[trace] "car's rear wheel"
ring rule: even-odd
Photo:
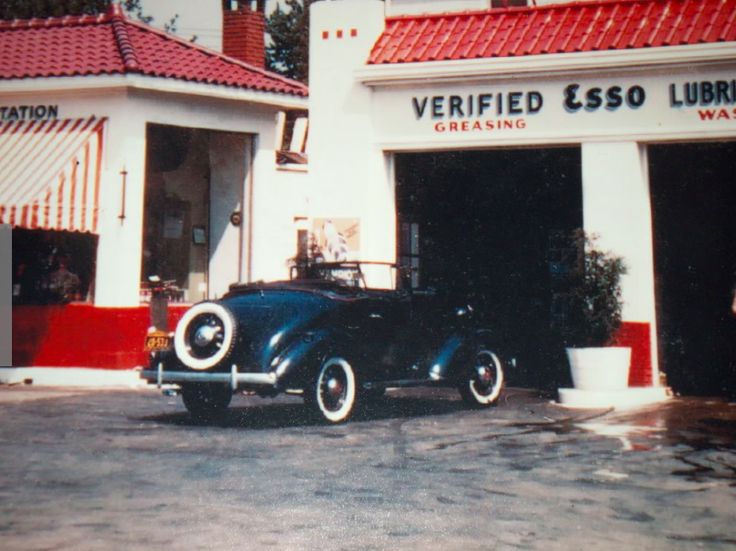
[[[182,386],[181,392],[183,403],[192,416],[199,419],[209,419],[216,418],[223,415],[226,411],[232,399],[232,391],[229,385],[218,383],[191,383]]]
[[[475,407],[487,407],[497,402],[504,384],[504,375],[501,362],[497,355],[488,349],[479,348],[474,356],[474,364],[467,370],[465,375],[459,384],[459,392],[466,403]]]
[[[339,356],[330,356],[323,362],[311,387],[305,391],[305,402],[312,407],[325,420],[331,423],[339,423],[347,420],[354,411],[356,400],[356,376],[353,368],[347,360]]]

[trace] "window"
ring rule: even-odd
[[[97,244],[97,236],[92,234],[58,231],[14,229],[12,236],[13,268],[13,304],[49,304],[66,303],[74,301],[93,301],[93,293]]]
[[[420,240],[420,231],[419,224],[415,222],[401,221],[399,225],[400,230],[399,241],[399,257],[401,288],[414,288],[420,287],[420,252],[419,248]]]
[[[491,7],[494,8],[517,7],[526,7],[528,4],[528,0],[491,0]]]

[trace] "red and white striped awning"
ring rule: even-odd
[[[107,119],[91,117],[84,119],[61,119],[37,121],[13,121],[0,124],[0,222],[22,228],[72,231],[97,233],[104,123]]]

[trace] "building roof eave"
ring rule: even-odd
[[[550,54],[461,60],[417,62],[413,63],[368,64],[355,71],[354,75],[357,81],[370,87],[393,86],[431,82],[453,82],[492,78],[524,78],[539,75],[599,73],[606,70],[627,69],[650,70],[657,67],[667,67],[697,63],[720,63],[736,61],[736,41],[694,45],[672,46],[665,47]]]
[[[0,65],[0,80],[77,76],[145,75],[164,79],[171,79],[249,89],[258,92],[274,92],[303,97],[309,94],[305,84],[201,46],[128,18],[116,3],[106,13],[94,16],[87,15],[4,21],[0,21],[0,47],[5,63]]]
[[[179,94],[243,102],[262,105],[283,109],[308,109],[308,98],[275,92],[270,92],[212,84],[192,82],[133,74],[126,75],[105,75],[33,78],[0,80],[0,95],[47,92],[70,92],[135,89],[170,94]]]

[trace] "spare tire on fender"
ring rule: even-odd
[[[221,304],[213,302],[203,302],[195,305],[184,314],[177,326],[174,338],[174,347],[179,360],[186,366],[195,370],[205,370],[214,367],[228,357],[236,340],[237,324],[231,312]]]

